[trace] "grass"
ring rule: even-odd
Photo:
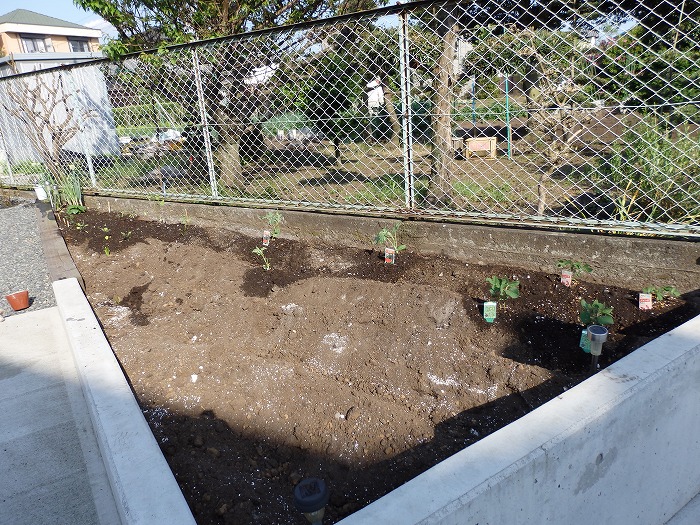
[[[395,205],[399,202],[403,203],[405,196],[404,177],[402,173],[394,173],[380,176],[369,180],[364,183],[364,188],[350,195],[348,199],[354,203],[362,205],[391,204]],[[415,183],[415,196],[417,201],[422,201],[427,194],[427,180],[416,178]]]
[[[512,189],[508,182],[498,185],[491,183],[484,186],[474,182],[464,181],[455,181],[452,186],[455,193],[463,197],[468,201],[477,201],[482,202],[486,201],[500,203],[507,203],[513,200]]]
[[[48,171],[44,164],[38,161],[25,160],[12,165],[12,172],[17,174],[21,173],[28,174],[48,174]]]

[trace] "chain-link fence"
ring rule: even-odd
[[[85,192],[324,209],[387,211],[409,215],[462,217],[475,220],[700,235],[700,2],[522,2],[489,1],[407,4],[354,15],[169,48],[166,52],[140,54],[115,62],[102,61],[0,80],[0,176],[4,184],[19,185],[78,178]]]

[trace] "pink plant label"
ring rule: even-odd
[[[639,309],[642,310],[651,310],[652,308],[652,294],[643,293],[639,293]]]
[[[269,246],[270,241],[271,237],[271,232],[267,230],[266,229],[263,233],[262,240],[262,245],[265,246]]]
[[[497,303],[489,301],[484,303],[483,308],[483,316],[486,321],[491,323],[495,320],[497,311]]]
[[[384,259],[386,264],[395,264],[396,253],[394,248],[386,247],[385,248]]]
[[[562,270],[561,275],[561,283],[568,287],[570,287],[572,282],[573,272],[570,270]]]

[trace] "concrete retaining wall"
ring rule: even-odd
[[[75,362],[84,396],[89,410],[92,424],[122,525],[195,525],[195,521],[180,489],[136,401],[119,364],[77,280],[70,278],[53,282],[56,300]]]
[[[409,250],[430,254],[448,254],[454,258],[477,264],[489,263],[515,266],[526,269],[554,272],[557,259],[572,259],[586,261],[594,267],[594,273],[586,279],[637,289],[650,285],[674,285],[683,293],[696,290],[700,281],[700,243],[687,241],[543,231],[531,229],[503,228],[434,221],[405,221],[400,233]],[[266,210],[223,206],[148,201],[144,200],[88,196],[85,200],[88,207],[105,211],[121,211],[157,220],[178,223],[185,217],[193,224],[212,227],[222,227],[255,236],[260,235],[265,223],[260,219]],[[384,218],[284,210],[283,236],[301,239],[314,239],[326,242],[363,248],[371,247],[374,236],[382,226],[393,224],[394,220]]]
[[[613,524],[658,525],[666,523],[700,491],[700,316],[645,346],[515,422],[457,454],[341,522],[345,525],[388,524],[494,525],[511,524]]]

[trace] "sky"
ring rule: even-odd
[[[16,9],[24,9],[32,11],[89,27],[94,29],[98,29],[109,32],[111,27],[103,20],[92,12],[85,11],[75,6],[72,0],[0,0],[0,15],[5,14]],[[111,31],[113,35],[113,27]]]

